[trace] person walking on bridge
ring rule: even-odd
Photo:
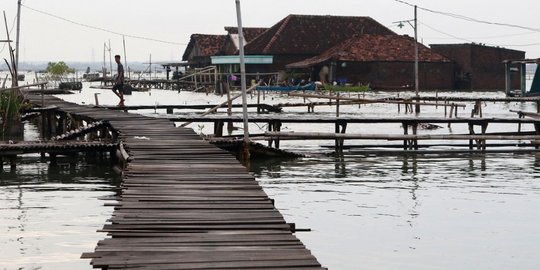
[[[124,70],[123,66],[120,61],[120,55],[115,55],[115,61],[117,64],[117,73],[114,80],[115,81],[112,90],[119,98],[120,100],[118,106],[124,106],[124,102],[125,100],[123,95],[124,79]]]

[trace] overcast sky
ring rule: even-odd
[[[103,61],[103,43],[110,40],[113,54],[123,54],[122,36],[112,33],[83,27],[39,12],[45,12],[74,22],[128,35],[172,42],[166,43],[126,37],[127,59],[133,61],[147,61],[151,53],[153,61],[179,61],[192,33],[224,34],[223,26],[236,26],[235,0],[198,0],[194,1],[176,0],[145,1],[141,0],[45,0],[23,0],[21,23],[21,61]],[[530,29],[503,26],[467,21],[420,9],[418,13],[419,27],[419,40],[427,45],[437,43],[467,43],[474,42],[526,51],[528,58],[540,58],[540,23],[538,16],[540,9],[540,0],[493,1],[483,0],[432,0],[416,1],[406,1],[427,9],[460,15],[492,23],[512,24]],[[393,22],[412,19],[414,15],[412,7],[394,0],[250,0],[242,0],[243,25],[247,27],[269,27],[289,14],[299,14],[369,16],[398,33],[413,35],[413,28],[408,25],[400,29]],[[16,14],[17,0],[0,0],[0,8],[6,12],[9,27],[12,27]],[[2,27],[0,31],[0,39],[5,39],[5,28],[2,17]],[[0,58],[8,58],[7,49],[0,53]],[[16,36],[13,30],[12,39]]]

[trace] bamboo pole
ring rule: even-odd
[[[201,116],[205,116],[214,112],[218,109],[228,104],[232,101],[242,96],[242,93],[241,93],[237,95],[218,105],[212,108],[201,114]],[[259,84],[256,84],[246,90],[246,93],[249,93],[255,89]],[[180,127],[184,127],[192,123],[193,122],[187,122],[181,125],[180,126]]]
[[[265,132],[264,137],[255,137],[259,140],[275,139],[286,140],[303,140],[310,139],[314,140],[323,139],[333,140],[340,139],[360,139],[383,140],[460,140],[540,140],[540,135],[500,135],[478,134],[473,134],[469,135],[465,134],[430,134],[410,135],[388,134],[353,134],[337,133],[289,132]]]
[[[453,106],[465,108],[467,105],[459,104],[454,104],[454,103],[443,105],[436,103],[424,103],[409,101],[392,100],[372,99],[363,99],[347,97],[339,97],[340,100],[344,100],[357,102],[362,103],[380,103],[397,104],[416,105],[439,106],[449,106],[449,107]],[[317,98],[324,99],[328,99],[330,100],[339,98],[338,97],[329,95],[302,94],[300,93],[289,93],[288,96],[299,97]]]

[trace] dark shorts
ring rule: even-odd
[[[117,91],[118,90],[121,94],[123,89],[124,84],[115,84],[112,89],[113,91]]]

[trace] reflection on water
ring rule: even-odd
[[[540,206],[540,156],[533,154],[514,155],[510,154],[464,155],[447,154],[410,156],[374,155],[363,156],[349,154],[343,157],[311,157],[293,160],[275,160],[252,163],[252,171],[289,222],[295,222],[298,228],[311,228],[313,232],[297,234],[324,266],[334,269],[537,269],[540,217],[537,213]],[[103,235],[95,233],[110,216],[112,209],[103,207],[98,197],[114,194],[114,178],[106,165],[88,160],[88,165],[69,166],[69,161],[60,161],[59,167],[50,168],[37,157],[25,157],[15,174],[0,174],[0,269],[89,269],[88,261],[78,259],[82,252],[91,251]],[[224,97],[184,92],[153,90],[127,96],[126,105],[191,104],[216,104],[224,101]],[[345,116],[388,117],[405,116],[390,105],[370,104],[360,106],[343,106],[340,113]],[[487,104],[483,109],[484,117],[516,117],[510,110],[536,111],[534,104],[509,103]],[[99,93],[100,104],[111,104],[117,100],[111,91],[89,89],[87,83],[81,94],[63,96],[66,100],[86,104],[93,103],[95,93]],[[310,153],[319,153],[327,150],[320,145],[332,145],[327,141],[281,141],[282,148]],[[403,134],[400,125],[348,125],[347,133],[375,132]],[[427,133],[467,133],[467,126],[452,125],[437,131],[420,131]],[[438,95],[499,97],[505,95],[500,92],[472,93],[442,93]],[[268,95],[263,103],[302,102],[282,95]],[[444,108],[427,107],[422,109],[422,117],[443,117]],[[285,131],[314,131],[313,125],[292,124],[281,127]],[[313,115],[326,116],[335,114],[335,107],[319,106]],[[282,115],[305,115],[306,108],[290,108]],[[316,126],[318,132],[334,132],[334,124]],[[490,125],[488,132],[518,129],[499,125]],[[395,95],[387,93],[367,93],[365,97],[382,98]],[[266,126],[251,124],[250,131],[254,133],[266,131]],[[146,110],[140,113],[153,116],[165,115],[165,111]],[[214,127],[206,122],[201,131],[206,134],[212,133]],[[25,125],[25,140],[29,140],[26,131],[36,131],[35,127]],[[460,112],[460,116],[470,114],[471,104]]]
[[[97,241],[104,237],[95,231],[101,228],[111,213],[111,209],[103,207],[99,197],[114,195],[118,178],[112,173],[108,160],[96,160],[92,162],[78,163],[74,166],[66,159],[59,159],[59,165],[51,167],[37,155],[31,155],[20,158],[17,169],[9,173],[9,168],[5,167],[6,172],[0,174],[0,248],[0,269],[90,269],[88,261],[80,259],[80,253],[93,250]]]
[[[540,206],[539,155],[490,154],[486,155],[437,156],[433,155],[403,156],[354,156],[284,160],[273,163],[252,163],[252,171],[289,222],[295,222],[299,228],[311,228],[313,232],[297,234],[324,265],[332,269],[473,269],[538,269],[537,255],[540,232],[536,229],[540,224],[540,216],[535,213]]]

